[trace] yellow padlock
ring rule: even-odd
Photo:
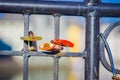
[[[31,31],[30,30],[28,34],[30,35],[22,37],[19,38],[25,41],[28,41],[29,43],[29,47],[27,48],[31,51],[37,51],[37,45],[36,41],[41,40],[43,38],[39,36],[34,36],[34,33]]]

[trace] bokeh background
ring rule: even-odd
[[[21,51],[23,47],[23,41],[19,39],[25,34],[23,34],[24,30],[24,24],[23,15],[19,14],[10,14],[0,13],[0,50],[4,50]],[[74,48],[64,48],[63,52],[64,51],[77,52],[81,52],[84,50],[85,42],[85,18],[80,16],[61,16],[60,19],[60,38],[62,39],[66,39],[71,41],[74,42],[75,46]],[[54,27],[54,17],[51,15],[31,15],[30,18],[30,30],[34,32],[35,35],[40,36],[43,38],[42,40],[37,42],[38,47],[41,44],[45,42],[49,42],[50,40],[54,39],[54,31],[53,33]],[[53,80],[53,58],[49,57],[30,57],[29,64],[29,80]],[[0,56],[0,80],[22,80],[23,78],[23,72],[22,74],[23,68],[23,57],[13,56]],[[82,58],[72,58],[74,57],[67,58],[63,57],[65,58],[60,58],[59,76],[59,80],[84,80],[84,59]],[[120,32],[120,28],[116,28],[116,29],[112,31],[112,32],[108,38],[108,41],[112,51],[114,57],[115,65],[116,67],[120,69],[120,59],[119,55],[120,49],[119,51],[120,45],[120,35],[119,37]],[[104,17],[100,19],[100,28],[101,32],[104,32],[105,28],[119,20],[120,20],[119,16],[115,18],[111,17]],[[103,67],[101,63],[100,64],[100,80],[111,80],[112,74]],[[111,3],[120,3],[120,0],[102,0],[102,2]],[[72,1],[81,2],[84,0],[48,0],[51,1]]]

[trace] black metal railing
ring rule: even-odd
[[[24,50],[22,51],[6,51],[2,50],[0,51],[0,55],[20,56],[23,56],[24,60],[23,59],[24,64],[23,75],[23,80],[28,80],[28,65],[30,56],[36,56],[53,57],[54,59],[54,80],[58,80],[58,75],[59,69],[58,71],[59,63],[59,58],[62,57],[84,57],[85,61],[85,80],[99,80],[99,70],[100,52],[100,41],[98,36],[100,32],[100,21],[99,21],[101,17],[120,17],[120,4],[108,3],[103,3],[99,0],[84,0],[84,2],[71,2],[53,1],[48,1],[22,0],[1,0],[0,3],[0,12],[3,13],[10,13],[23,14],[24,18],[24,36],[28,36],[29,28],[29,16],[32,14],[38,14],[53,15],[55,24],[54,38],[59,38],[59,27],[60,17],[63,15],[72,16],[70,15],[77,16],[81,16],[85,17],[86,21],[85,34],[85,48],[83,52],[59,52],[61,53],[65,53],[61,55],[49,55],[51,52],[40,52],[42,51],[36,52],[32,51],[28,51],[28,46],[26,42],[24,40]],[[102,47],[104,47],[103,45]],[[50,53],[48,54],[46,53]],[[109,68],[108,70],[110,70]]]

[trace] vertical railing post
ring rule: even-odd
[[[54,75],[54,80],[58,80],[59,67],[59,57],[55,56],[54,57],[54,73],[53,71]]]
[[[60,35],[60,14],[54,14],[54,37],[55,39],[59,39]]]
[[[86,18],[86,46],[87,56],[85,58],[85,80],[99,80],[99,37],[98,39],[99,31],[99,17],[97,12],[95,11],[91,11],[93,12],[89,12]]]
[[[25,53],[23,55],[23,64],[24,62],[23,67],[23,80],[28,80],[28,58],[29,58],[27,54],[28,50],[28,42],[26,41],[24,41],[24,51]],[[24,36],[28,36],[29,28],[29,14],[24,14]]]
[[[54,14],[54,39],[59,39],[60,35],[60,15],[58,14]],[[59,66],[59,58],[56,56],[54,56],[54,72],[53,70],[54,76],[54,80],[58,80]]]
[[[98,36],[100,32],[99,25],[100,27],[99,20],[99,16],[98,11],[94,10],[88,10],[86,16],[86,34],[85,38],[86,36],[85,47],[87,54],[87,56],[85,58],[85,80],[99,80],[99,41],[100,43]],[[98,5],[101,1],[102,0],[86,0],[84,1],[86,5],[90,7]]]
[[[89,11],[88,9],[88,13],[86,15],[86,43],[85,47],[86,45],[87,56],[85,58],[85,80],[99,80],[99,40],[98,36],[100,31],[99,28],[99,17],[98,12],[94,10],[93,11]],[[94,0],[89,0],[92,2]],[[95,4],[93,3],[92,3],[93,5]],[[90,6],[92,6],[91,4]],[[95,0],[96,1],[98,0]]]
[[[24,14],[24,36],[28,36],[29,30],[29,14]],[[28,49],[28,42],[24,41],[24,49]]]
[[[90,5],[93,6],[91,5],[96,5],[100,3],[102,1],[100,0],[84,0],[85,3],[90,6]]]

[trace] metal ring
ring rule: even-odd
[[[100,42],[100,49],[101,53],[100,51],[101,62],[106,69],[111,72],[112,72],[111,67],[111,65],[107,62],[104,52],[104,47],[105,47],[103,42]],[[117,27],[119,27],[120,23],[120,21],[117,21],[117,22],[107,27],[103,34],[105,34],[103,35],[107,38],[111,32],[111,31]],[[115,69],[115,73],[118,74],[120,74],[120,70],[119,69]]]

